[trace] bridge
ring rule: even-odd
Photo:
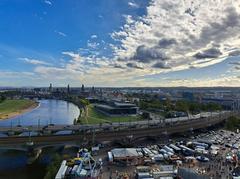
[[[100,142],[105,141],[112,141],[117,139],[119,140],[129,138],[132,140],[145,136],[148,137],[153,137],[160,136],[177,133],[180,133],[188,131],[192,131],[198,129],[210,127],[225,121],[229,117],[235,115],[239,113],[225,112],[217,115],[210,116],[206,117],[194,118],[187,120],[180,120],[169,122],[162,123],[158,121],[158,123],[152,123],[146,126],[133,128],[133,124],[129,124],[123,127],[120,123],[116,128],[114,127],[108,128],[108,130],[104,130],[103,126],[97,125],[92,126],[88,125],[82,127],[80,126],[68,126],[72,130],[79,130],[75,134],[67,135],[52,135],[32,136],[30,140],[34,143],[33,148],[40,149],[49,146],[66,145],[68,144],[76,147],[81,145],[83,143],[93,143],[96,141]],[[26,148],[26,144],[29,140],[29,137],[12,136],[0,138],[0,148],[13,148],[21,146],[22,148]],[[51,126],[52,129],[61,128],[60,126]]]
[[[224,116],[229,114],[232,112],[226,111],[223,111],[219,112],[206,112],[195,115],[193,115],[186,117],[171,118],[163,119],[155,119],[151,120],[135,121],[123,122],[105,123],[101,124],[85,125],[55,125],[51,124],[46,126],[41,125],[29,126],[16,126],[0,127],[0,133],[4,133],[9,135],[13,135],[17,133],[19,134],[25,132],[35,132],[41,134],[53,134],[60,131],[72,131],[73,133],[87,131],[93,131],[91,130],[100,131],[105,131],[111,129],[117,129],[117,130],[125,128],[145,128],[157,126],[160,127],[169,124],[174,124],[176,125],[181,122],[189,121],[193,121],[199,119],[217,117],[221,118],[221,116]]]

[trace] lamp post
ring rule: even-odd
[[[11,122],[11,132],[13,127],[12,119]]]
[[[26,130],[28,133],[28,140],[26,144],[28,145],[26,146],[33,146],[33,141],[31,139],[31,132],[29,128],[27,127],[23,129]]]
[[[38,118],[38,130],[40,130],[40,118]]]

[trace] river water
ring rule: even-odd
[[[77,106],[71,103],[65,101],[59,100],[39,100],[39,106],[31,111],[28,112],[16,117],[1,121],[0,122],[0,126],[13,126],[20,125],[25,126],[33,125],[62,124],[73,124],[73,120],[79,116],[79,110]],[[15,178],[22,179],[42,179],[46,172],[46,167],[51,160],[51,157],[58,151],[51,149],[45,149],[37,161],[30,165],[27,165],[27,161],[28,157],[26,152],[11,150],[0,150],[0,179],[4,178],[5,179],[11,179]]]
[[[58,124],[73,124],[73,122],[74,118],[78,118],[80,112],[77,106],[71,103],[65,101],[59,100],[54,100],[50,99],[52,100],[39,100],[39,106],[31,111],[10,119],[0,121],[0,126],[15,126],[20,125],[24,126],[35,125],[41,124],[39,125]]]

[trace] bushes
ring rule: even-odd
[[[54,179],[56,175],[61,164],[62,160],[61,156],[59,154],[55,154],[53,157],[52,162],[51,161],[50,165],[48,165],[46,174],[44,178],[45,179]]]
[[[234,116],[228,118],[226,123],[225,126],[226,129],[234,131],[235,130],[240,128],[240,118],[238,117],[232,117]]]
[[[2,95],[0,95],[0,103],[4,101],[5,99],[6,101],[6,96]]]

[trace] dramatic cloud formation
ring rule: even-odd
[[[203,52],[199,52],[193,56],[198,59],[213,58],[218,58],[221,54],[222,56],[222,54],[219,49],[214,48],[209,48],[211,49],[204,50]]]
[[[23,40],[13,48],[7,46],[8,38],[0,46],[1,53],[0,62],[6,65],[6,58],[27,67],[20,72],[11,72],[12,68],[6,69],[0,67],[0,75],[8,74],[12,76],[21,75],[28,79],[33,78],[45,79],[41,81],[60,81],[62,85],[67,82],[77,85],[84,83],[88,85],[105,86],[174,86],[182,85],[191,86],[206,86],[223,85],[236,86],[240,84],[240,66],[239,62],[240,50],[240,1],[218,0],[152,0],[148,1],[142,0],[132,0],[115,2],[105,1],[97,5],[101,7],[95,7],[93,2],[89,1],[84,5],[91,7],[86,11],[82,10],[85,6],[72,7],[72,2],[66,7],[57,1],[43,0],[41,5],[46,4],[42,14],[44,18],[37,22],[39,16],[37,13],[30,23],[24,24],[29,26],[24,27],[29,34],[29,38],[23,39],[26,34],[22,26],[18,27],[19,37],[14,32],[12,39]],[[164,75],[170,76],[177,72],[178,76],[164,79],[160,77]],[[2,31],[2,39],[9,36]],[[201,78],[204,69],[207,75]],[[23,58],[19,61],[19,57],[35,57],[33,58]],[[46,40],[38,37],[46,35]],[[54,8],[54,11],[48,11],[49,7]],[[28,15],[26,22],[32,17]],[[61,14],[65,18],[59,18]],[[83,3],[79,0],[77,4]]]
[[[179,0],[175,1],[161,0],[152,0],[146,10],[146,14],[142,16],[124,15],[125,22],[120,31],[115,31],[110,35],[117,43],[108,45],[112,48],[113,53],[111,58],[100,57],[95,55],[89,56],[81,56],[79,52],[62,52],[72,59],[61,68],[40,66],[34,70],[40,74],[47,75],[55,73],[59,73],[67,78],[71,78],[76,75],[83,81],[91,81],[97,78],[97,81],[111,86],[132,85],[143,86],[147,84],[154,86],[158,85],[144,79],[145,76],[176,71],[201,68],[213,65],[222,62],[228,57],[239,56],[240,52],[238,48],[240,45],[239,35],[240,27],[240,2],[218,1],[211,1],[198,0],[194,1],[188,0],[183,1]],[[224,79],[218,78],[210,78],[201,83],[195,79],[171,80],[165,83],[172,86],[183,85],[217,85],[223,82],[228,85],[232,85],[231,79],[236,82],[240,79],[235,76],[224,77]],[[87,43],[88,50],[99,50],[101,44],[97,41],[99,37],[93,33]],[[127,4],[132,7],[137,8],[138,6],[133,0]],[[235,64],[235,70],[239,69],[239,66]]]
[[[239,1],[215,1],[211,0],[206,2],[202,0],[192,1],[188,0],[182,1],[152,0],[150,4],[147,8],[147,12],[145,16],[139,17],[126,16],[126,22],[121,31],[114,31],[111,36],[121,44],[113,47],[114,53],[118,59],[118,63],[122,65],[135,62],[139,63],[144,70],[143,74],[154,68],[156,73],[171,69],[171,71],[191,68],[193,63],[197,67],[202,67],[219,63],[229,56],[236,56],[240,54],[238,48],[240,44],[239,36],[240,26],[240,14]]]
[[[156,63],[151,67],[157,68],[168,69],[172,68],[168,66],[166,62],[158,62]]]

